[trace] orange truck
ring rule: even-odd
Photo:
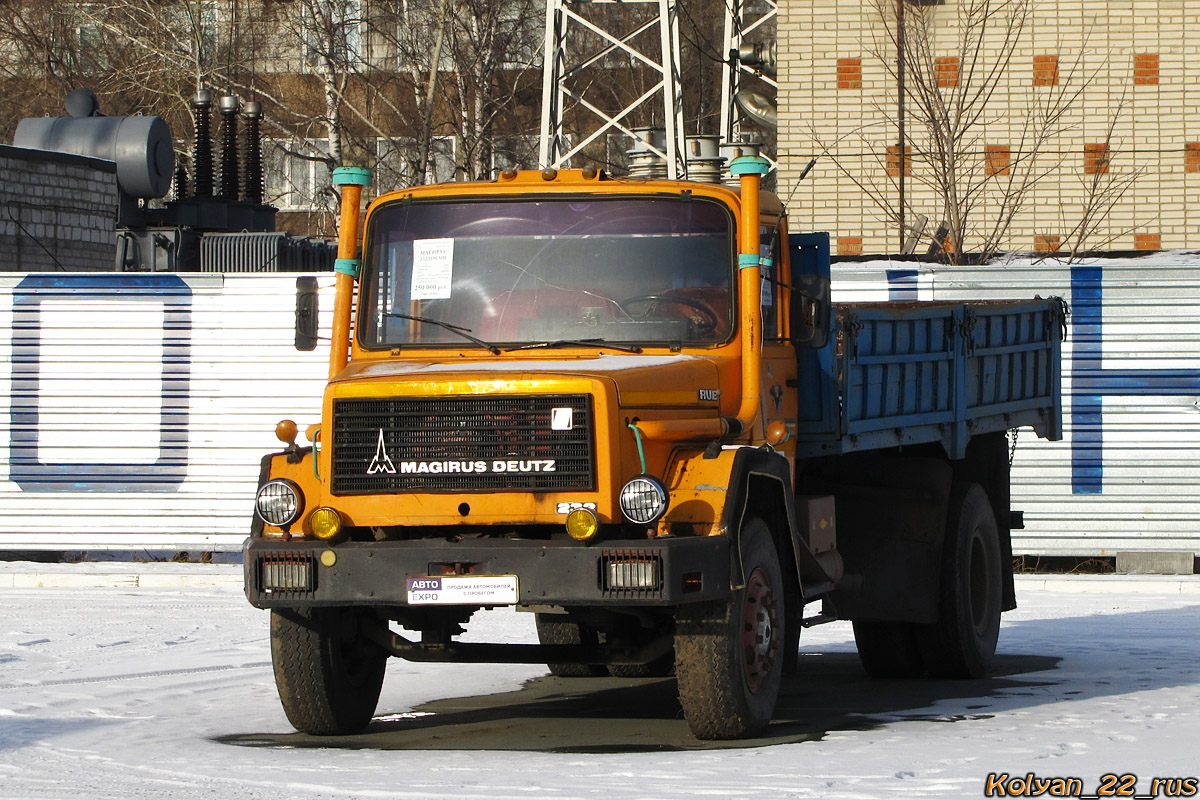
[[[330,369],[320,422],[308,426],[306,447],[289,419],[276,427],[284,449],[264,459],[244,565],[248,600],[269,612],[276,685],[289,721],[306,734],[337,735],[364,730],[375,712],[387,660],[544,663],[557,676],[674,676],[688,725],[703,740],[753,736],[769,724],[783,677],[796,669],[800,631],[813,624],[849,618],[865,670],[875,676],[978,677],[993,657],[1002,611],[1014,607],[1010,531],[1021,519],[1010,507],[1008,429],[1031,425],[1042,438],[1061,439],[1060,352],[1067,310],[1059,299],[961,303],[831,304],[828,236],[789,234],[783,204],[759,185],[766,161],[742,156],[731,167],[741,186],[610,179],[598,170],[505,171],[495,181],[418,187],[381,195],[359,216],[368,171],[342,167],[334,174],[343,199]],[[458,640],[475,611],[505,605],[534,613],[539,644]]]

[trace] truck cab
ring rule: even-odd
[[[1004,560],[1010,516],[1002,431],[1026,421],[1052,437],[1058,390],[1049,384],[1027,404],[1006,396],[1003,425],[965,427],[970,412],[905,439],[905,421],[852,436],[840,382],[859,364],[842,362],[852,336],[829,302],[828,238],[789,235],[782,203],[758,185],[766,163],[746,157],[733,165],[741,186],[609,179],[597,170],[512,171],[491,182],[420,187],[384,194],[370,204],[357,237],[362,172],[340,170],[344,206],[330,370],[321,419],[308,426],[309,447],[297,444],[298,425],[280,422],[284,451],[265,457],[245,561],[247,598],[272,612],[272,653],[281,700],[292,724],[310,734],[342,734],[362,730],[375,711],[386,660],[543,662],[556,675],[675,676],[687,722],[701,739],[751,736],[768,724],[784,673],[793,670],[802,626],[853,615],[867,670],[976,676],[987,668],[1003,608],[1012,606],[1011,567]],[[509,605],[534,613],[540,643],[465,644],[457,639],[476,610]],[[1029,335],[1045,345],[1048,376],[1058,364],[1048,323],[1053,307],[1003,308],[1003,318],[1027,315]],[[949,309],[911,327],[923,342],[963,333]],[[851,520],[853,563],[847,565],[838,542],[842,514]],[[913,577],[896,576],[880,554],[910,559]],[[910,393],[938,393],[928,378],[905,379]],[[861,309],[873,331],[892,318]],[[842,507],[865,500],[884,516]]]

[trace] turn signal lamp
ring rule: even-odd
[[[785,423],[779,420],[775,420],[768,425],[766,432],[766,440],[773,445],[778,445],[785,442],[790,438],[790,434]]]
[[[277,425],[275,431],[277,438],[282,442],[289,445],[294,444],[298,434],[298,427],[296,423],[289,419],[283,419]]]
[[[591,509],[583,508],[576,508],[569,513],[566,520],[566,530],[571,537],[578,541],[587,541],[593,538],[599,531],[599,521],[596,515]]]
[[[336,510],[326,507],[315,509],[309,520],[309,525],[313,535],[322,540],[332,540],[340,533],[342,525],[340,516]]]

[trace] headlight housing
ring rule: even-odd
[[[569,535],[577,541],[587,541],[595,537],[599,530],[599,521],[595,512],[587,508],[576,508],[568,514],[565,527]]]
[[[289,525],[298,519],[303,507],[303,495],[299,487],[291,481],[284,479],[276,479],[267,482],[259,489],[256,498],[256,512],[266,523],[278,527]]]
[[[315,509],[309,519],[309,526],[314,536],[323,540],[332,540],[338,536],[342,529],[341,517],[335,509],[325,507]]]
[[[666,513],[669,503],[669,496],[663,483],[655,477],[643,474],[632,478],[621,490],[619,500],[623,515],[632,522],[642,525],[649,525],[658,521]]]

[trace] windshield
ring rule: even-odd
[[[503,201],[397,202],[373,212],[361,288],[363,294],[359,342],[368,349],[414,345],[485,346],[489,343],[510,347],[538,343],[561,346],[580,341],[652,345],[711,344],[727,340],[732,327],[731,282],[734,244],[731,214],[717,202],[685,197],[612,198],[544,197],[531,199],[507,198]]]

